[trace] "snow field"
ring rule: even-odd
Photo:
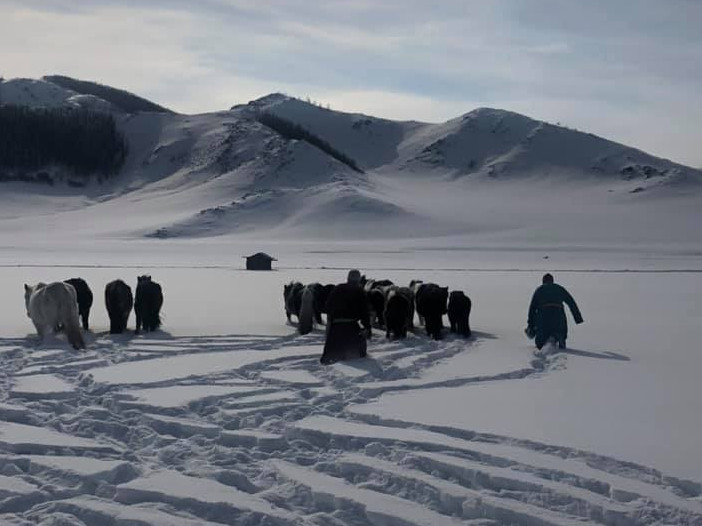
[[[206,313],[217,332],[184,334],[169,322],[189,318],[192,327],[202,315],[179,299],[190,294],[183,281],[198,287],[208,279],[229,290],[249,291],[240,274],[213,270],[172,270],[164,284],[168,320],[162,333],[109,337],[97,302],[85,353],[71,351],[61,336],[39,347],[26,317],[13,326],[2,382],[11,401],[0,406],[0,472],[13,492],[0,501],[0,521],[36,524],[51,516],[79,526],[110,524],[229,524],[234,525],[349,524],[583,525],[701,525],[700,479],[675,469],[674,457],[658,456],[656,466],[637,460],[633,446],[627,454],[610,454],[608,432],[621,440],[622,426],[590,434],[587,445],[557,432],[533,439],[534,417],[518,419],[499,404],[498,394],[518,390],[525,403],[544,386],[566,382],[582,397],[577,378],[587,374],[581,383],[619,381],[631,386],[652,367],[659,374],[696,363],[684,344],[692,339],[692,332],[676,331],[677,344],[666,357],[631,331],[649,316],[644,301],[633,302],[639,310],[617,318],[628,331],[618,336],[605,322],[598,298],[614,281],[607,274],[567,273],[562,278],[581,304],[587,325],[572,328],[569,353],[535,357],[521,331],[530,290],[540,274],[375,271],[403,283],[416,276],[465,290],[473,298],[473,338],[430,341],[419,329],[404,341],[387,341],[378,330],[370,343],[370,359],[320,366],[324,326],[301,338],[284,320],[281,285],[290,279],[338,281],[344,271],[297,270],[268,273],[252,284],[269,308],[259,312],[258,327],[277,326],[283,334],[253,332],[246,316],[232,315],[247,307],[248,292],[230,297],[230,308]],[[636,299],[643,284],[668,306],[666,318],[656,320],[657,328],[670,336],[670,324],[688,327],[681,315],[694,316],[683,292],[695,293],[693,276],[617,276],[621,295]],[[510,424],[509,432],[496,433],[480,413],[491,408],[481,389],[494,390],[495,407]],[[648,406],[617,408],[630,415],[648,414]],[[551,409],[553,418],[569,422],[568,410]],[[104,277],[110,269],[97,269],[87,272]],[[505,299],[524,296],[524,304]],[[167,287],[178,276],[182,285]]]

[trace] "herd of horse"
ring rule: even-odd
[[[32,286],[25,284],[25,303],[28,316],[32,321],[41,340],[47,334],[61,330],[65,330],[69,343],[76,349],[83,349],[85,345],[79,326],[80,321],[84,330],[89,330],[89,316],[93,301],[93,293],[83,278],[73,278],[68,280],[46,284],[41,282]],[[127,327],[127,321],[133,307],[136,317],[136,332],[157,330],[161,324],[160,312],[163,302],[162,287],[148,275],[138,276],[135,297],[130,286],[120,279],[109,282],[105,288],[105,303],[110,322],[110,334],[123,333]]]
[[[450,331],[468,338],[471,334],[469,318],[472,306],[471,300],[463,291],[454,290],[449,293],[449,288],[413,279],[408,286],[398,286],[388,279],[376,280],[362,276],[361,283],[366,299],[372,325],[385,330],[387,338],[405,338],[408,332],[414,328],[414,312],[418,315],[420,325],[424,325],[427,335],[436,340],[442,339],[443,316],[448,315]],[[315,324],[322,324],[322,314],[327,314],[327,300],[335,285],[323,285],[316,282],[305,285],[297,280],[284,285],[283,297],[287,320],[290,322],[293,315],[298,318],[298,332],[303,335],[312,331]]]
[[[448,315],[450,331],[465,337],[471,336],[469,319],[472,305],[469,297],[459,290],[449,292],[449,288],[415,279],[407,286],[398,286],[388,279],[376,280],[363,277],[360,284],[367,302],[370,324],[386,331],[386,338],[405,338],[414,327],[414,315],[416,310],[420,325],[424,325],[427,335],[436,340],[442,339],[443,316]],[[71,345],[76,349],[85,348],[85,343],[80,328],[81,321],[83,330],[89,330],[89,316],[93,301],[93,293],[83,278],[72,278],[62,282],[40,283],[32,286],[24,284],[26,311],[42,340],[49,333],[64,330]],[[135,296],[129,285],[119,278],[105,285],[105,304],[110,322],[110,334],[119,334],[125,332],[130,312],[134,309],[136,320],[136,332],[157,330],[161,324],[160,312],[163,302],[162,287],[148,275],[138,276]],[[297,280],[284,285],[285,312],[289,323],[293,315],[298,318],[298,333],[305,334],[311,332],[317,324],[323,324],[322,314],[327,315],[327,299],[336,285],[323,285],[316,282],[305,285]]]

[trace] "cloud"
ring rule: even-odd
[[[438,3],[427,0],[326,0],[269,0],[261,3],[248,0],[155,0],[147,4],[136,0],[0,0],[0,62],[5,76],[38,76],[57,72],[122,87],[183,112],[216,111],[277,90],[330,102],[333,107],[391,118],[438,121],[464,113],[476,105],[505,107],[552,121],[559,121],[696,165],[702,165],[702,153],[693,145],[702,139],[702,111],[697,93],[702,92],[702,41],[699,37],[702,3],[695,0],[587,0],[492,0],[448,0]]]

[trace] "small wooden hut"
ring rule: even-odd
[[[246,262],[246,270],[272,270],[272,262],[277,260],[271,256],[265,253],[260,252],[249,256],[245,256]]]

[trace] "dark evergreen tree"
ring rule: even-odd
[[[323,151],[340,162],[360,173],[364,172],[353,159],[336,149],[326,141],[303,127],[293,122],[268,112],[260,112],[258,115],[258,121],[262,124],[274,130],[284,137],[290,139],[303,140]]]
[[[100,176],[109,176],[117,172],[123,164],[127,151],[127,142],[118,130],[113,115],[77,109],[36,109],[20,106],[0,106],[0,176],[4,171],[13,174],[32,171],[55,165],[65,167],[78,176],[87,177],[94,174]]]

